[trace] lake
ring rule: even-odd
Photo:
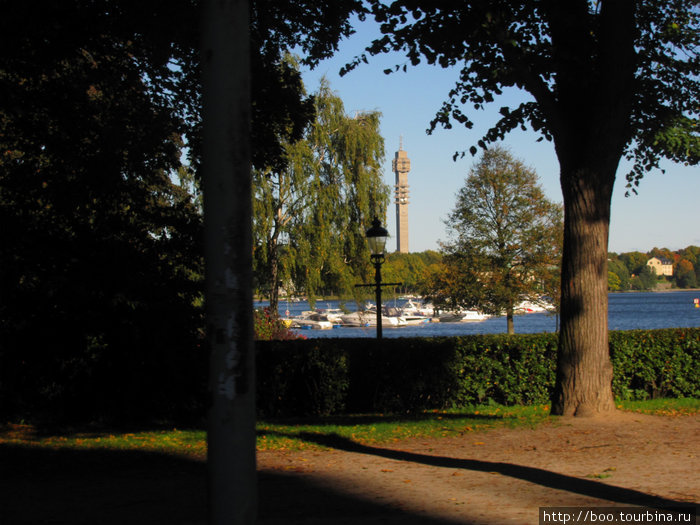
[[[700,297],[700,290],[686,291],[615,293],[609,294],[609,330],[650,329],[684,327],[700,327],[700,308],[695,308],[694,300]],[[506,329],[506,320],[504,316],[491,318],[484,321],[465,323],[425,323],[417,325],[394,328],[383,327],[383,336],[387,338],[396,337],[423,337],[505,333]],[[515,333],[530,333],[555,332],[557,328],[557,316],[545,313],[531,313],[514,316]],[[376,337],[376,328],[339,327],[328,330],[299,330],[305,337],[314,338],[336,337],[340,338],[363,337]],[[289,315],[294,316],[310,308],[306,302],[290,303],[280,302],[280,314],[284,316],[289,309]],[[338,301],[317,301],[316,308],[338,308]],[[263,306],[267,303],[255,302],[256,307]],[[394,305],[394,301],[390,300],[385,305]],[[395,301],[399,307],[404,301]],[[351,310],[354,305],[347,304]]]

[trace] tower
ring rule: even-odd
[[[404,253],[408,253],[409,249],[408,236],[408,202],[409,186],[407,180],[407,175],[410,170],[410,161],[407,156],[407,154],[402,148],[402,139],[400,139],[399,151],[395,152],[395,157],[392,162],[392,168],[395,174],[395,192],[396,214],[397,240],[397,252]]]

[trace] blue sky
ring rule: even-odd
[[[385,75],[382,70],[407,62],[400,54],[373,57],[344,77],[339,77],[338,71],[363,49],[376,32],[368,22],[358,27],[358,32],[340,45],[339,53],[303,75],[307,91],[317,91],[321,76],[326,76],[332,90],[343,98],[346,112],[379,110],[382,114],[381,132],[385,140],[386,156],[384,167],[384,182],[392,187],[392,200],[385,225],[391,234],[386,249],[395,250],[395,206],[393,202],[394,175],[391,170],[391,161],[403,136],[403,147],[411,161],[411,170],[407,177],[410,187],[409,221],[409,246],[411,253],[438,248],[438,241],[448,239],[444,221],[455,204],[455,195],[462,186],[475,158],[468,154],[462,159],[452,160],[454,152],[468,150],[498,118],[498,109],[506,104],[512,107],[530,95],[516,90],[509,91],[481,112],[464,108],[475,124],[471,131],[456,123],[451,130],[437,129],[429,136],[426,129],[457,78],[458,69],[448,70],[423,64],[413,68],[409,63],[406,71]],[[609,250],[615,252],[648,251],[655,247],[664,247],[675,250],[700,243],[700,166],[687,167],[670,163],[665,164],[666,173],[652,172],[643,179],[637,196],[625,197],[625,174],[629,165],[621,163],[612,200],[612,214]],[[537,142],[538,134],[518,130],[510,133],[503,142],[513,155],[535,170],[548,198],[562,203],[558,164],[552,144],[546,141]]]

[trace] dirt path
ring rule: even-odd
[[[371,525],[538,524],[540,507],[568,506],[609,507],[691,505],[700,500],[700,416],[669,417],[622,414],[606,420],[561,420],[532,429],[506,429],[468,433],[461,437],[430,440],[409,440],[381,446],[363,446],[341,438],[323,438],[330,449],[301,452],[259,452],[259,524],[343,525],[356,524]],[[4,444],[0,449],[0,525],[66,524],[71,525],[201,525],[206,523],[206,465],[202,458],[187,458],[134,451],[43,449]]]
[[[292,452],[259,452],[258,459],[262,491],[260,523],[267,525],[287,523],[320,523],[537,524],[539,507],[551,506],[620,507],[694,505],[700,500],[700,416],[664,417],[621,413],[605,419],[566,419],[534,429],[503,429],[438,440],[410,440],[387,446],[362,446],[336,437],[324,442],[333,448],[328,451]]]

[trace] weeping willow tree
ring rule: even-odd
[[[384,159],[384,142],[379,131],[380,113],[375,111],[347,115],[342,101],[323,79],[315,96],[315,119],[307,128],[302,140],[286,144],[285,166],[281,169],[256,170],[254,174],[254,198],[255,272],[258,289],[270,293],[270,311],[277,312],[279,286],[305,294],[312,305],[317,294],[330,291],[341,295],[350,293],[358,281],[367,278],[369,257],[364,233],[374,216],[384,217],[389,199],[389,188],[382,181],[381,166]]]

